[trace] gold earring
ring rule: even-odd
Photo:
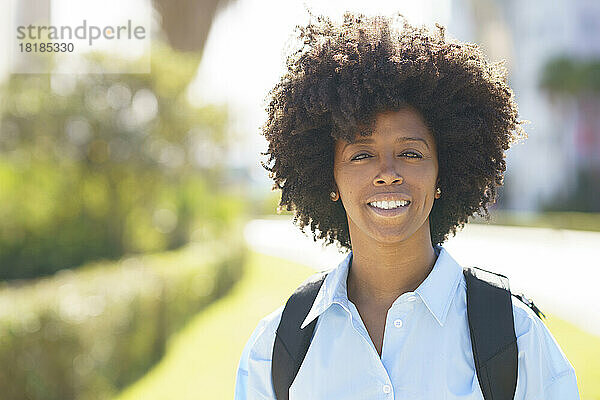
[[[330,196],[332,200],[332,201],[336,201],[337,199],[337,193],[333,191],[330,194]]]
[[[438,188],[436,188],[436,194],[437,198],[441,197],[441,190],[438,186]]]

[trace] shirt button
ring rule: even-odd
[[[401,328],[403,324],[403,321],[400,319],[396,319],[394,322],[394,326],[397,328]]]
[[[407,301],[411,302],[416,301],[416,296],[411,296],[407,298]]]
[[[391,392],[391,386],[387,384],[383,386],[383,392],[387,394]]]

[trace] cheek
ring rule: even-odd
[[[437,169],[430,166],[423,169],[417,173],[412,176],[410,181],[410,185],[415,194],[419,193],[422,200],[426,203],[434,200],[435,191],[436,187],[437,175]]]
[[[340,191],[340,195],[346,204],[352,202],[355,196],[355,190],[354,185],[346,181],[345,182],[343,181],[342,185],[338,186]]]
[[[339,188],[343,193],[349,194],[353,192],[357,185],[359,185],[362,181],[361,175],[357,171],[350,168],[341,168],[334,172],[334,177]]]
[[[438,174],[438,168],[437,163],[434,163],[428,167],[424,172],[424,181],[426,182],[430,182],[434,187],[435,185],[437,180]]]
[[[370,172],[364,169],[354,168],[347,168],[339,171],[336,175],[336,179],[340,189],[343,189],[347,194],[354,193],[358,192],[360,188],[366,187],[371,181],[369,177]]]
[[[365,187],[364,180],[356,174],[350,173],[344,170],[344,173],[339,173],[337,176],[337,185],[342,203],[347,212],[353,213],[352,209],[359,207],[364,196],[360,189]]]

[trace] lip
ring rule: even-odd
[[[394,192],[390,192],[386,193],[380,193],[375,195],[371,197],[367,200],[367,204],[372,202],[381,201],[411,201],[410,197],[402,193]]]

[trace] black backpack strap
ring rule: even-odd
[[[518,361],[518,355],[510,290],[508,280],[505,276],[476,268],[463,268],[467,286],[467,311],[475,366],[478,378],[485,400],[512,400],[516,389]],[[277,400],[288,400],[290,388],[308,351],[317,320],[313,321],[303,329],[299,328],[310,310],[329,270],[312,276],[299,287],[288,300],[283,310],[281,320],[276,333],[272,358],[272,381]],[[515,295],[533,309],[539,311],[528,299]]]
[[[299,329],[308,314],[329,270],[312,276],[299,287],[286,302],[276,334],[273,350],[271,371],[274,391],[277,400],[289,400],[289,389],[297,374],[309,348],[317,320],[315,319],[303,329]]]
[[[513,400],[515,392],[517,381],[518,356],[511,297],[508,279],[504,276],[480,269],[467,267],[463,269],[467,288],[467,311],[475,366],[481,389],[485,400]]]

